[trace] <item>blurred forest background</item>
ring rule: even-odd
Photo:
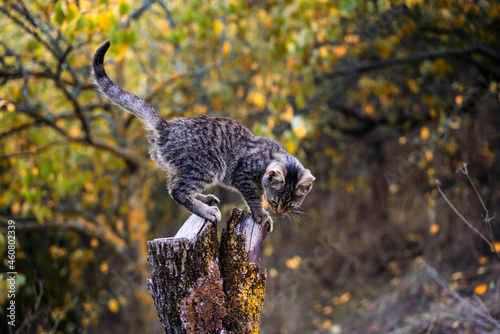
[[[159,333],[163,332],[145,283],[150,271],[146,259],[146,240],[173,235],[190,214],[168,197],[162,173],[150,162],[145,134],[139,121],[112,105],[94,90],[89,73],[90,58],[100,44],[109,39],[113,43],[105,61],[108,73],[121,87],[149,101],[165,118],[210,114],[233,117],[259,135],[275,139],[311,169],[318,180],[303,206],[306,214],[297,214],[293,219],[275,218],[275,230],[266,240],[264,264],[269,274],[261,333],[498,333],[500,326],[500,263],[498,255],[500,235],[500,2],[478,0],[331,0],[234,0],[228,1],[128,0],[2,0],[0,9],[0,250],[2,254],[0,300],[0,331],[6,334],[6,232],[8,219],[16,221],[17,255],[16,331],[30,333]],[[243,203],[239,196],[216,188],[224,214]]]

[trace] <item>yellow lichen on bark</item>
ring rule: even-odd
[[[226,306],[229,318],[227,322],[228,326],[227,330],[243,333],[260,333],[260,319],[265,296],[265,292],[267,273],[260,270],[260,267],[248,262],[248,255],[245,249],[245,236],[239,234],[235,231],[237,224],[242,221],[243,211],[233,210],[230,215],[227,227],[223,230],[220,253],[221,271],[224,281],[224,289],[228,296]],[[239,326],[243,323],[245,324],[245,329]]]

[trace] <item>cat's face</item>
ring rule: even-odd
[[[284,215],[291,211],[300,207],[305,197],[309,192],[315,179],[309,170],[302,167],[298,167],[288,170],[281,164],[277,162],[272,162],[267,168],[266,172],[263,177],[263,185],[265,197],[271,208],[277,215]]]

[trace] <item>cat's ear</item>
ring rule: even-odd
[[[297,189],[297,193],[301,195],[306,195],[310,190],[315,180],[315,178],[308,169],[304,169],[301,173],[300,178],[298,182]]]
[[[272,162],[267,168],[265,177],[268,184],[272,187],[276,189],[280,189],[284,185],[285,179],[286,171],[283,165],[277,162]]]

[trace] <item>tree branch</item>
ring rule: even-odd
[[[0,7],[0,12],[7,16],[8,17],[16,24],[22,29],[30,35],[31,35],[38,41],[44,45],[50,52],[56,56],[58,55],[57,51],[52,48],[47,42],[43,40],[37,32],[31,29],[27,26],[20,20],[11,14],[10,13],[5,7],[1,6]]]
[[[153,1],[146,1],[137,9],[128,16],[126,20],[121,26],[121,28],[125,29],[129,27],[131,22],[132,21],[139,18],[148,8],[152,5]]]
[[[372,71],[405,63],[418,62],[429,59],[433,59],[447,57],[459,57],[481,51],[480,47],[470,47],[472,48],[460,49],[453,49],[438,51],[426,52],[403,58],[393,58],[363,63],[354,66],[342,67],[331,72],[320,75],[315,77],[315,82],[318,83],[325,80],[329,80],[340,76],[363,72]]]
[[[13,135],[16,133],[21,132],[32,127],[33,126],[42,122],[40,121],[33,121],[35,122],[26,123],[19,126],[15,126],[4,132],[0,133],[0,139]]]
[[[59,133],[65,137],[69,137],[69,136],[65,130],[58,126],[57,125],[53,120],[37,112],[42,107],[40,106],[35,106],[28,104],[17,104],[16,106],[15,104],[16,111],[19,111],[27,114],[33,118],[38,121],[40,121],[48,125],[54,129]]]
[[[4,160],[6,159],[23,157],[37,155],[50,148],[60,145],[65,145],[71,142],[68,140],[59,140],[57,141],[56,141],[40,147],[38,147],[34,150],[26,151],[15,153],[0,156],[0,160]]]
[[[125,260],[131,260],[127,252],[127,245],[124,240],[113,232],[110,228],[90,222],[77,219],[68,219],[64,221],[55,221],[43,223],[34,223],[16,224],[16,230],[20,232],[27,232],[49,230],[56,230],[65,229],[78,231],[90,237],[93,237],[97,239],[114,250],[119,255]]]
[[[156,85],[154,89],[145,99],[147,102],[151,102],[154,97],[163,90],[171,83],[178,79],[183,78],[193,78],[200,77],[208,73],[214,69],[224,66],[227,63],[231,61],[235,58],[235,54],[232,50],[231,53],[227,58],[217,61],[214,63],[198,69],[196,70],[180,74],[174,74],[169,76],[160,83]]]

